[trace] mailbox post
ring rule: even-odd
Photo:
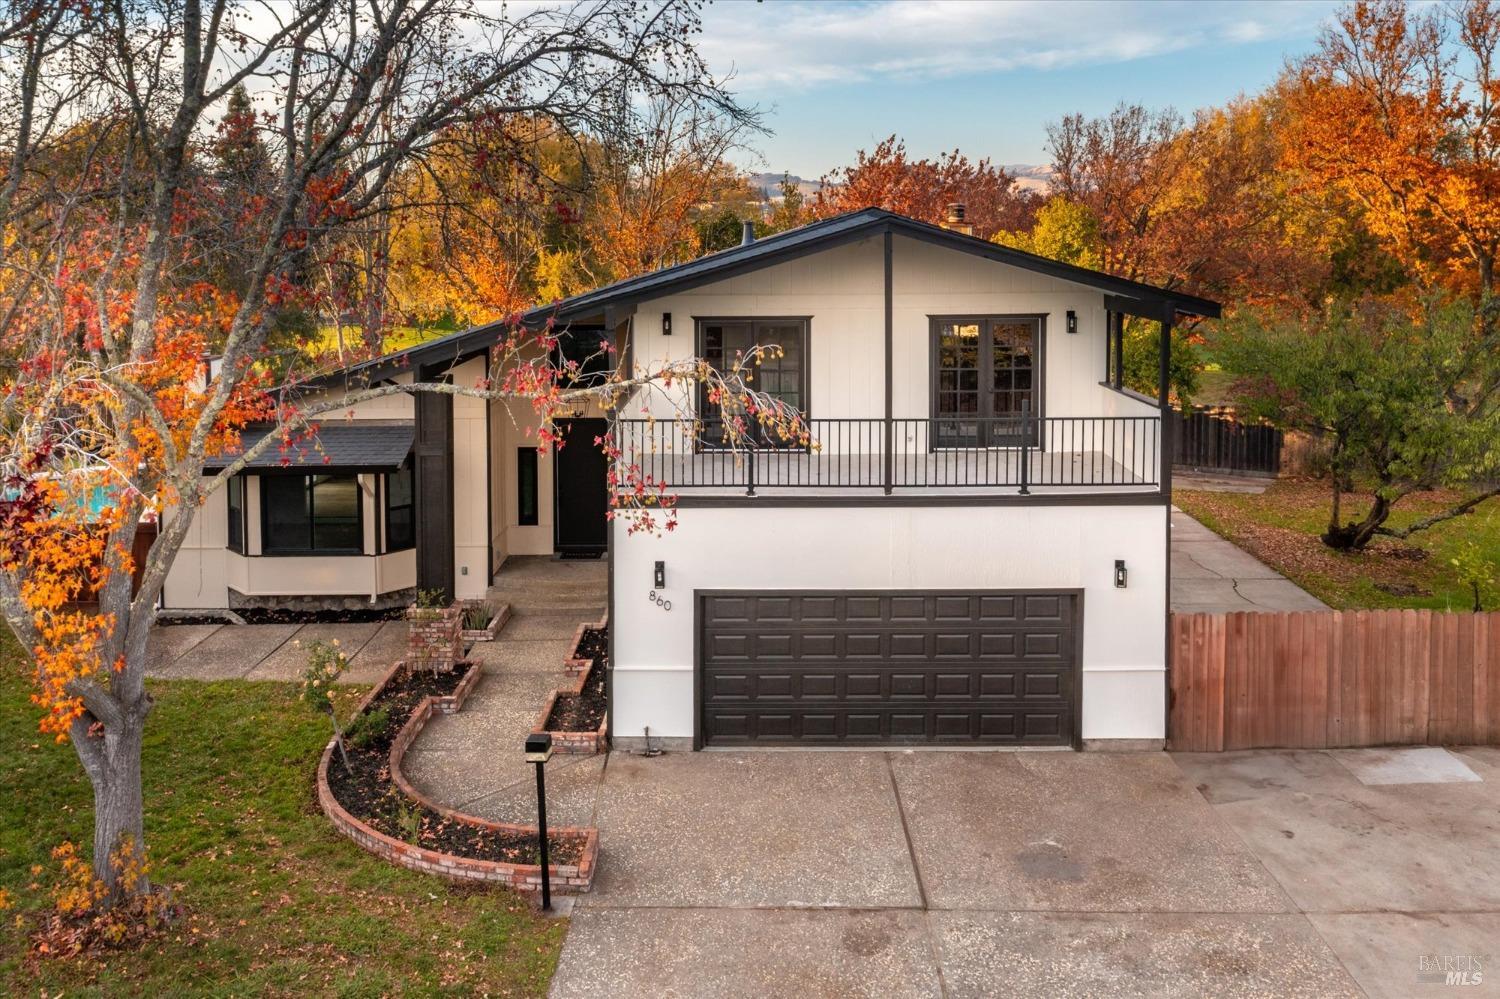
[[[542,910],[550,911],[550,882],[544,768],[552,753],[552,736],[544,732],[529,734],[525,741],[525,760],[536,765],[537,803],[542,894]]]

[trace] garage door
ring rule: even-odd
[[[705,745],[917,743],[1063,745],[1074,742],[1078,677],[1079,615],[1075,594],[1048,592],[717,592],[700,596],[700,730]]]

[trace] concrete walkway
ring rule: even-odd
[[[150,635],[148,676],[169,679],[224,680],[231,679],[297,681],[306,667],[305,645],[312,640],[336,641],[351,658],[351,666],[339,682],[354,684],[373,684],[404,655],[407,645],[408,623],[402,620],[378,622],[321,624],[182,624],[158,625]]]
[[[534,821],[536,805],[534,767],[523,760],[522,746],[548,693],[564,682],[563,660],[580,623],[596,623],[603,615],[607,592],[607,563],[602,560],[563,561],[545,557],[512,558],[506,562],[490,591],[495,598],[512,606],[512,617],[493,642],[475,644],[468,655],[483,664],[484,675],[460,713],[433,717],[404,758],[405,775],[423,792],[467,813],[496,821]],[[593,823],[599,781],[606,762],[603,756],[556,755],[548,765],[547,780],[549,822],[556,825],[585,825]]]
[[[1500,923],[1500,750],[1418,750],[1444,758],[1419,764],[1372,760],[1359,751],[1214,755],[920,752],[709,752],[656,758],[611,754],[597,796],[601,857],[596,889],[577,901],[552,991],[554,998],[664,996],[1409,996],[1452,994],[1423,962],[1439,956],[1491,970]],[[1495,995],[1495,978],[1485,973],[1483,985],[1463,994]],[[1418,783],[1378,783],[1392,773]]]
[[[1171,610],[1183,612],[1279,611],[1327,610],[1327,605],[1249,554],[1213,532],[1174,506],[1171,513]]]

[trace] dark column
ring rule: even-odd
[[[884,442],[884,493],[891,494],[894,475],[893,378],[894,333],[893,328],[893,235],[888,227],[883,238],[884,272]]]
[[[455,591],[452,395],[417,391],[414,395],[415,421],[414,467],[417,569],[417,588],[422,589],[441,589],[450,601]]]
[[[1170,498],[1173,448],[1172,437],[1172,413],[1170,403],[1170,381],[1171,337],[1175,312],[1166,306],[1160,326],[1159,361],[1160,455],[1160,479],[1162,492]]]
[[[1126,317],[1125,312],[1115,312],[1112,334],[1113,340],[1112,344],[1114,355],[1113,384],[1116,389],[1123,388],[1123,339]]]

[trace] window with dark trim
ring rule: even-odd
[[[384,490],[385,528],[385,552],[403,551],[415,547],[414,487],[412,466],[409,460],[400,469],[385,476]]]
[[[755,347],[780,347],[780,357],[766,357],[752,372],[751,388],[768,394],[805,415],[808,411],[808,319],[802,318],[758,319],[698,319],[695,324],[697,354],[710,366],[720,371],[733,366]],[[705,424],[705,439],[711,443],[722,433],[715,428],[722,425],[722,414],[707,400],[707,386],[700,386],[698,401],[699,412]]]
[[[240,554],[245,554],[244,494],[245,481],[243,476],[236,475],[230,478],[226,486],[228,513],[228,541],[227,546],[230,550]]]
[[[359,554],[363,553],[362,502],[357,476],[352,475],[270,475],[261,477],[262,549],[263,554]]]
[[[539,523],[538,453],[535,447],[519,447],[517,451],[517,524],[523,526],[533,526]]]

